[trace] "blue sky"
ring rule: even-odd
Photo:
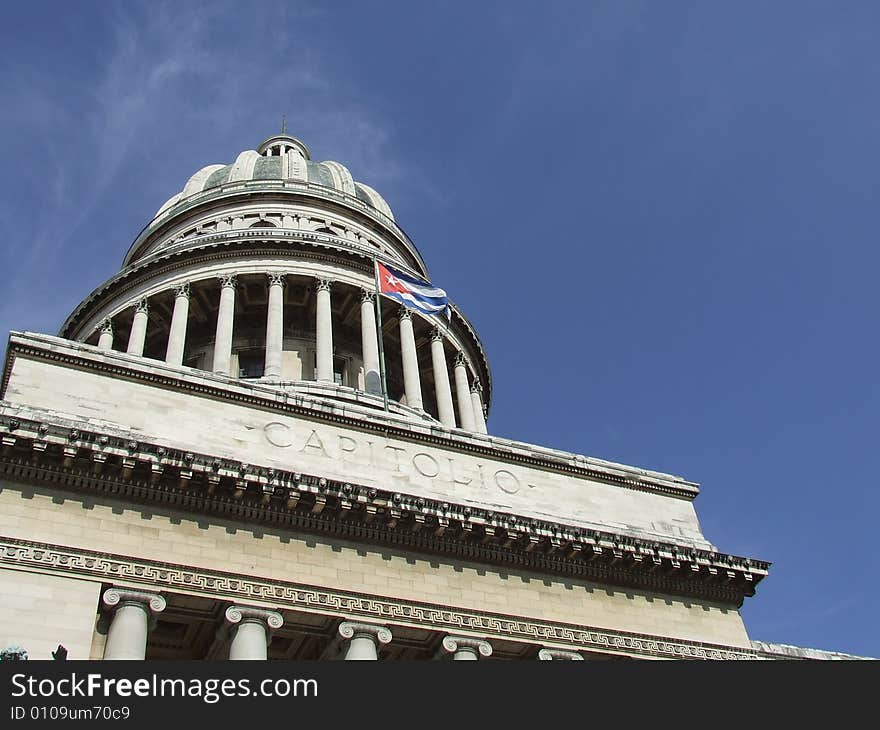
[[[880,52],[876,39],[880,8],[876,3],[564,2],[475,3],[307,2],[81,2],[26,2],[4,8],[0,126],[0,268],[4,273],[0,331],[27,329],[54,333],[79,300],[117,269],[129,244],[158,207],[206,163],[226,163],[279,129],[281,113],[318,160],[338,159],[390,201],[398,220],[420,247],[436,284],[445,288],[478,328],[493,367],[494,401],[489,424],[492,433],[685,476],[703,485],[697,506],[704,532],[720,549],[773,561],[771,572],[742,610],[751,638],[880,656],[876,613],[880,493],[876,471],[880,313],[878,287]]]

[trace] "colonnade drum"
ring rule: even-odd
[[[377,295],[373,269],[377,260],[428,281],[430,277],[418,249],[394,220],[390,208],[375,190],[353,180],[345,167],[336,162],[312,163],[305,145],[292,136],[276,135],[227,166],[210,165],[194,175],[180,193],[167,202],[132,244],[120,272],[93,292],[66,320],[60,335],[101,348],[161,361],[175,369],[193,368],[244,384],[257,382],[289,393],[387,412],[397,417],[484,434],[491,396],[491,377],[485,353],[472,325],[453,302],[449,316],[425,315]],[[450,290],[455,282],[435,282]],[[384,360],[385,392],[380,378]]]
[[[298,623],[305,617],[293,615],[287,622],[281,611],[252,605],[213,603],[205,599],[201,599],[202,610],[189,603],[184,610],[183,596],[171,596],[170,601],[160,593],[122,587],[112,587],[104,591],[102,599],[103,659],[110,660],[136,660],[177,657],[173,652],[184,650],[186,658],[245,660],[266,660],[270,658],[269,649],[275,641],[277,658],[344,660],[414,659],[468,661],[492,658],[507,659],[565,660],[606,659],[611,657],[566,648],[519,643],[473,635],[416,630],[410,627],[329,616],[311,616],[307,628]],[[185,618],[191,628],[196,621],[204,624],[202,633],[206,640],[185,636],[186,644],[178,644],[161,635],[175,632],[159,625],[167,612],[178,613],[167,625],[174,625]]]

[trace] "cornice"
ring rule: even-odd
[[[631,587],[672,595],[687,595],[738,607],[767,573],[770,563],[676,544],[601,531],[392,492],[324,477],[245,463],[210,454],[185,451],[161,444],[53,422],[0,415],[0,474],[9,479],[145,505],[153,505],[282,529],[328,535],[356,542],[396,546],[421,553],[540,572],[567,575],[599,583]]]
[[[280,580],[270,577],[206,569],[178,563],[165,562],[0,536],[0,565],[9,569],[27,570],[133,586],[152,591],[161,590],[258,603],[277,611],[289,609],[385,624],[417,627],[450,632],[463,631],[477,633],[489,639],[502,638],[542,646],[622,655],[637,658],[726,660],[750,660],[776,658],[753,649],[535,619],[494,612],[470,610],[442,604],[394,599],[372,594],[351,592]]]

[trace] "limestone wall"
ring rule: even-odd
[[[68,650],[68,659],[88,659],[90,656],[101,583],[93,581],[0,568],[0,648],[18,644],[28,650],[29,660],[52,660],[51,654],[60,643]],[[3,520],[30,524],[38,511],[27,510],[28,518],[4,516]]]
[[[456,449],[452,438],[448,446],[402,439],[317,418],[306,418],[239,403],[221,399],[96,372],[19,356],[15,359],[5,396],[10,403],[45,409],[74,419],[116,428],[135,439],[147,437],[171,447],[240,460],[247,463],[310,474],[493,510],[711,549],[701,529],[690,499],[631,489],[578,476],[511,462],[502,449],[483,456]],[[115,354],[99,355],[84,351],[84,357],[123,362],[144,372],[181,377],[181,383],[198,383],[202,377],[192,371],[181,373],[156,362]],[[527,453],[528,445],[521,443],[516,450]],[[217,381],[205,381],[215,388]]]

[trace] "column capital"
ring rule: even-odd
[[[462,352],[457,352],[455,357],[454,364],[455,367],[466,367],[467,363],[465,358]]]
[[[234,288],[238,285],[237,275],[235,272],[230,274],[223,274],[217,277],[220,283],[221,288]]]
[[[338,630],[340,635],[343,639],[352,639],[358,637],[367,637],[381,644],[386,644],[390,643],[393,637],[391,630],[387,626],[358,622],[345,621],[340,625]]]
[[[286,273],[282,272],[267,272],[266,274],[268,285],[270,287],[275,285],[286,286]]]
[[[444,338],[444,331],[439,327],[435,326],[431,332],[431,341],[442,341]]]
[[[191,282],[187,281],[175,286],[174,287],[175,298],[180,297],[184,297],[189,298],[191,293],[190,283]]]
[[[373,303],[375,299],[375,294],[372,290],[366,289],[361,289],[361,302],[364,303],[366,302]]]
[[[400,320],[412,320],[412,310],[405,306],[400,306],[398,314]]]
[[[332,280],[324,278],[316,278],[316,290],[319,291],[324,291],[322,290],[330,291],[332,287]]]
[[[575,651],[550,648],[545,647],[540,650],[538,654],[538,659],[543,661],[552,660],[584,660],[584,656]]]
[[[478,378],[474,378],[472,383],[470,389],[472,393],[477,393],[482,394],[482,387],[480,382]]]
[[[144,298],[139,300],[135,304],[135,312],[138,313],[145,313],[145,314],[149,312],[149,304],[148,299]]]
[[[125,588],[119,588],[113,587],[104,592],[102,601],[106,607],[113,609],[128,604],[135,604],[147,610],[152,614],[156,614],[161,612],[165,609],[167,604],[166,600],[162,595],[145,591]]]
[[[228,623],[234,626],[243,622],[258,622],[266,626],[270,629],[278,629],[283,625],[284,620],[280,613],[271,610],[239,605],[232,605],[227,608],[225,612],[225,618]]]
[[[492,648],[487,640],[472,637],[453,635],[447,635],[442,641],[442,648],[446,651],[453,654],[463,650],[469,650],[484,657],[489,657],[492,653]]]
[[[101,333],[113,334],[113,325],[111,319],[108,317],[102,320],[98,326],[97,330]]]

